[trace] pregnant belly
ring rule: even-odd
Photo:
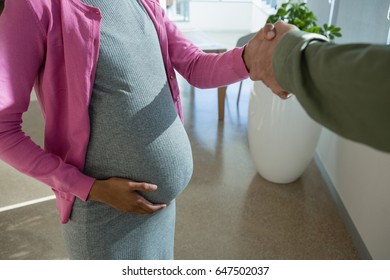
[[[188,183],[192,175],[193,167],[192,152],[188,137],[179,118],[176,115],[174,121],[170,122],[170,125],[161,126],[161,123],[156,122],[135,129],[128,122],[126,126],[116,125],[112,127],[96,128],[95,127],[90,139],[84,172],[88,175],[98,179],[106,179],[112,177],[126,178],[133,181],[157,184],[158,188],[155,192],[141,193],[145,198],[154,203],[168,203],[184,190]],[[101,133],[96,130],[102,129]]]
[[[143,182],[148,182],[156,184],[158,187],[157,191],[144,193],[143,196],[153,203],[168,203],[179,195],[187,185],[192,176],[193,168],[192,154],[190,144],[186,135],[182,135],[180,140],[176,137],[167,141],[161,139],[149,145],[139,154],[136,174],[134,174],[129,178],[136,178],[136,181]]]

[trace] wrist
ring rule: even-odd
[[[248,73],[250,72],[250,62],[249,53],[247,49],[247,45],[245,45],[242,53],[242,58],[245,66]]]
[[[102,191],[104,188],[103,189],[104,181],[102,180],[95,180],[90,190],[87,200],[101,201]]]

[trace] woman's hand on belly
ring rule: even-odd
[[[166,204],[154,204],[147,200],[139,194],[139,191],[146,192],[152,192],[156,190],[157,186],[152,184],[135,182],[125,179],[115,177],[105,180],[96,180],[92,186],[89,195],[88,200],[98,201],[109,205],[121,212],[125,212],[137,214],[150,214],[166,207]]]

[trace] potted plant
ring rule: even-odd
[[[275,14],[270,16],[267,20],[267,23],[274,23],[280,20],[284,21],[291,24],[296,25],[300,30],[313,33],[321,34],[327,37],[332,40],[337,37],[341,37],[341,28],[330,25],[325,23],[322,27],[317,24],[318,21],[316,16],[310,11],[305,2],[295,0],[290,0],[280,6]]]
[[[258,81],[254,83],[250,98],[248,116],[248,139],[250,152],[256,166],[258,172],[261,176],[269,181],[277,183],[289,183],[294,181],[299,178],[306,169],[313,157],[321,132],[321,126],[312,120],[306,113],[294,96],[286,100],[282,100],[271,92],[262,82]],[[341,37],[340,28],[330,25],[325,24],[322,26],[317,25],[317,19],[304,2],[300,1],[292,1],[290,0],[280,6],[276,13],[268,18],[267,22],[274,23],[279,20],[282,20],[295,25],[304,31],[322,34],[332,40],[337,37]]]

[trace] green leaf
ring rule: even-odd
[[[295,25],[302,30],[305,31],[322,34],[332,40],[336,37],[341,37],[341,28],[331,25],[325,24],[321,27],[317,25],[318,20],[312,11],[308,8],[306,3],[302,1],[298,1],[289,0],[281,5],[274,15],[270,16],[267,20],[267,22],[275,23],[276,21],[281,20]]]

